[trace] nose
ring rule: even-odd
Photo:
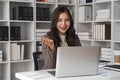
[[[66,21],[64,20],[62,20],[62,25],[66,25]]]

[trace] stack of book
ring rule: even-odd
[[[21,40],[21,30],[20,26],[11,26],[10,29],[10,40]]]
[[[36,39],[37,41],[41,41],[42,36],[46,35],[48,31],[49,33],[50,29],[36,29]]]
[[[112,57],[111,49],[109,48],[101,48],[101,52],[100,59],[103,60],[110,61]]]
[[[92,33],[90,32],[78,32],[78,35],[80,39],[91,39],[92,37]]]
[[[15,43],[11,43],[10,47],[11,45],[10,49],[11,53],[10,56],[10,60],[14,60],[12,61],[19,60],[23,60],[24,58],[24,52],[25,48],[24,50],[24,44]]]
[[[0,50],[0,61],[3,61],[3,52],[4,51]]]
[[[93,29],[92,27],[93,31],[92,29],[93,33],[92,35],[94,40],[110,40],[111,38],[111,24],[94,24]]]
[[[48,7],[37,7],[36,10],[36,20],[41,21],[50,21],[50,11]]]
[[[91,3],[93,1],[91,0],[78,0],[79,5],[80,4]]]
[[[79,7],[79,16],[78,14],[79,17],[78,18],[80,22],[83,21],[91,21],[92,19],[92,10],[91,6],[83,6]]]
[[[23,6],[15,6],[17,7],[13,7],[12,10],[12,19],[15,20],[33,20],[33,7]]]
[[[100,9],[102,10],[97,10],[96,21],[107,20],[111,19],[110,18],[110,9]]]
[[[8,26],[0,26],[0,41],[8,41],[9,37],[8,36]]]

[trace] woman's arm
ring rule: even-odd
[[[51,69],[55,67],[55,59],[54,56],[55,58],[54,54],[55,56],[55,51],[53,39],[52,41],[49,37],[50,36],[44,36],[42,39],[42,52],[44,60],[44,65],[43,69]]]
[[[44,61],[44,65],[43,69],[50,69],[54,68],[55,64],[54,56],[54,52],[50,50],[50,48],[46,45],[42,44],[42,53]]]

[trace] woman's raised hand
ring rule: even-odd
[[[53,40],[46,37],[42,37],[42,44],[46,45],[52,50],[50,51],[54,51],[54,44]]]

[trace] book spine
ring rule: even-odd
[[[23,11],[24,7],[22,6],[18,6],[18,8],[16,9],[19,9],[15,11],[17,11],[18,20],[24,20],[23,15]]]
[[[33,7],[27,7],[29,8],[28,12],[29,16],[29,20],[33,20]]]
[[[23,6],[23,20],[29,20],[29,8],[27,6]]]
[[[45,21],[50,21],[50,13],[49,8],[44,8],[44,17]]]
[[[20,26],[16,26],[15,29],[15,33],[14,37],[15,35],[15,40],[20,40],[21,38],[21,31],[20,33],[21,29],[20,31]]]

